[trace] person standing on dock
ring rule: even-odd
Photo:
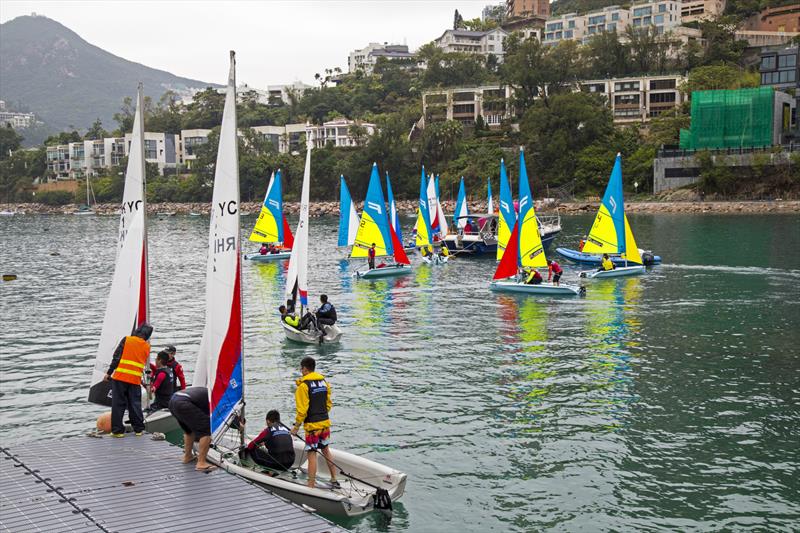
[[[184,432],[184,455],[182,461],[185,465],[194,460],[193,451],[193,442],[198,441],[198,452],[196,470],[209,471],[216,468],[206,461],[211,442],[211,433],[209,395],[206,387],[193,386],[173,394],[169,404],[170,411],[177,421]]]
[[[124,337],[120,342],[112,357],[111,363],[104,379],[111,382],[112,400],[111,423],[111,436],[119,438],[124,437],[125,427],[123,423],[123,415],[127,409],[134,432],[137,436],[141,435],[145,428],[141,402],[141,390],[142,376],[148,361],[150,349],[149,339],[153,331],[153,327],[144,322],[133,335]]]
[[[167,365],[171,370],[173,375],[173,387],[174,391],[182,390],[186,389],[186,380],[182,366],[175,358],[176,353],[176,349],[174,345],[169,345],[164,349],[169,355],[169,361]]]
[[[330,386],[322,375],[315,371],[316,361],[311,357],[304,357],[301,362],[301,370],[302,376],[297,382],[297,388],[295,393],[296,409],[296,419],[291,434],[297,435],[300,425],[304,427],[308,467],[308,486],[313,489],[316,484],[317,456],[318,451],[325,457],[330,475],[331,486],[335,488],[339,487],[332,455],[329,448],[331,422],[328,414],[332,407]]]

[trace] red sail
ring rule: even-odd
[[[518,250],[519,246],[518,231],[519,222],[517,221],[515,224],[504,253],[494,275],[493,279],[497,280],[512,277],[517,274],[518,266]]]
[[[283,247],[291,249],[294,243],[294,238],[289,225],[284,214],[283,217],[283,228],[284,234]]]
[[[394,251],[394,255],[396,262],[403,264],[409,265],[410,261],[407,255],[404,250],[403,245],[400,241],[392,225],[393,224],[389,224],[389,228],[391,236],[392,244]]]

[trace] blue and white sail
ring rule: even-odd
[[[469,213],[466,195],[464,179],[462,175],[460,182],[458,196],[454,214],[455,223],[458,228],[463,230],[469,219]]]
[[[487,213],[491,215],[494,213],[493,201],[491,185],[491,179],[487,177]]]
[[[498,231],[498,244],[496,258],[499,261],[502,257],[509,240],[517,218],[510,186],[505,165],[503,159],[501,159],[500,174],[500,193]]]
[[[420,192],[417,219],[415,226],[417,232],[415,242],[417,247],[427,246],[432,243],[432,231],[430,219],[430,212],[428,206],[428,188],[424,165],[421,171]]]
[[[358,214],[343,175],[340,175],[340,212],[339,223],[338,246],[352,246],[355,242],[359,221]]]
[[[388,172],[386,174],[387,197],[388,203],[388,214],[390,223],[401,243],[403,238],[399,218]]]

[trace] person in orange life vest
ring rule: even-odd
[[[156,396],[149,409],[153,411],[160,409],[168,408],[169,402],[174,390],[174,381],[172,369],[169,366],[169,353],[165,350],[159,352],[156,358],[156,370],[151,374],[152,380],[149,392],[151,396]]]
[[[333,487],[338,488],[339,484],[336,479],[336,471],[332,455],[328,447],[330,438],[330,420],[328,414],[332,407],[330,386],[322,375],[315,371],[316,361],[311,357],[304,357],[301,362],[301,369],[302,377],[296,381],[297,387],[295,394],[296,408],[296,416],[295,423],[292,429],[292,434],[297,435],[300,425],[304,427],[308,467],[308,486],[314,489],[317,467],[317,451],[325,457],[330,475],[330,482]]]
[[[142,376],[149,357],[150,347],[148,341],[153,331],[153,327],[144,322],[132,335],[124,337],[120,342],[112,357],[111,363],[104,379],[111,381],[112,399],[112,437],[124,437],[123,415],[127,409],[133,429],[137,436],[141,435],[145,428],[141,402],[141,388]]]
[[[579,251],[582,251],[585,245],[585,241],[584,239],[580,239],[579,244]]]
[[[552,278],[553,284],[557,286],[559,285],[559,281],[562,275],[563,271],[559,264],[552,260],[547,260],[548,268],[548,282]]]
[[[376,245],[377,244],[373,243],[372,244],[368,251],[368,266],[370,270],[375,269]]]

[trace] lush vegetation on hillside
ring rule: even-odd
[[[624,41],[615,33],[602,34],[585,45],[567,41],[555,47],[544,47],[535,40],[523,40],[516,34],[508,39],[505,63],[463,54],[447,54],[432,45],[423,46],[419,54],[428,64],[422,71],[414,65],[381,60],[370,77],[359,73],[340,77],[334,85],[330,70],[318,78],[320,85],[301,96],[293,95],[288,103],[260,104],[254,93],[239,94],[238,119],[244,135],[240,142],[240,173],[242,197],[246,200],[260,200],[271,171],[282,168],[287,199],[298,198],[303,169],[302,146],[299,154],[281,154],[267,141],[246,127],[303,122],[321,123],[339,116],[376,123],[380,130],[372,137],[361,135],[361,146],[350,148],[325,147],[314,151],[312,158],[312,199],[337,199],[338,176],[344,174],[356,199],[364,196],[372,162],[391,175],[396,196],[413,199],[418,192],[420,166],[441,175],[441,186],[445,199],[455,194],[457,181],[464,175],[470,195],[483,198],[487,176],[497,180],[500,158],[504,156],[512,176],[516,173],[518,146],[525,146],[535,196],[542,196],[557,188],[579,194],[600,194],[617,152],[623,153],[626,183],[646,190],[652,179],[652,160],[660,144],[677,144],[679,128],[688,125],[688,108],[679,108],[674,114],[653,120],[646,129],[640,126],[614,127],[610,110],[602,97],[574,90],[579,80],[692,70],[686,91],[711,88],[733,88],[758,85],[758,77],[739,66],[743,43],[735,41],[727,19],[700,24],[708,45],[704,48],[659,39],[648,30],[628,33]],[[146,97],[146,130],[178,133],[181,129],[206,128],[213,130],[209,143],[197,149],[198,163],[189,175],[151,176],[147,189],[151,201],[209,200],[224,96],[212,88],[198,93],[190,104],[182,105],[173,93],[165,93],[157,102]],[[421,130],[414,128],[421,115],[421,93],[426,90],[454,86],[473,86],[488,83],[508,84],[515,89],[514,118],[491,131],[483,123],[434,122]],[[23,157],[41,157],[34,166],[20,163],[20,150],[0,165],[0,186],[8,198],[26,198],[26,184],[42,170],[44,150]],[[110,169],[95,186],[99,199],[113,199],[121,193],[120,169]],[[127,99],[115,117],[118,135],[132,128],[133,104]],[[76,130],[48,139],[50,145],[83,138]],[[95,120],[84,137],[99,138],[106,134],[103,123]]]

